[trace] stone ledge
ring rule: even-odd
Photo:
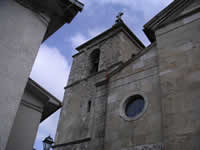
[[[131,148],[125,148],[121,150],[164,150],[164,148],[163,144],[145,144],[147,145],[142,145]]]
[[[43,41],[45,40],[55,32],[66,23],[70,23],[77,14],[79,12],[83,10],[84,4],[76,0],[33,0],[14,0],[18,3],[24,7],[34,12],[35,13],[40,15],[48,24],[47,32],[46,33]]]

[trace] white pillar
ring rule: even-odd
[[[6,145],[15,117],[16,113],[18,109],[23,92],[34,62],[36,56],[42,40],[46,31],[47,26],[38,14],[28,9],[17,3],[13,0],[0,0],[0,150],[5,150]]]

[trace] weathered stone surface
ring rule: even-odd
[[[62,112],[57,134],[57,142],[59,142],[80,137],[78,130],[82,129],[83,122],[79,121],[83,115],[84,111],[80,112],[79,104],[87,105],[87,100],[92,99],[93,105],[90,119],[92,123],[87,127],[92,138],[89,149],[108,150],[185,150],[193,149],[200,150],[199,138],[200,122],[199,112],[200,103],[199,99],[200,93],[200,60],[200,29],[199,13],[193,11],[188,14],[187,12],[196,8],[200,3],[194,0],[195,6],[193,3],[182,10],[183,16],[180,11],[173,15],[171,19],[177,19],[155,29],[156,41],[148,47],[144,49],[138,49],[137,44],[122,32],[110,36],[111,32],[105,37],[98,38],[82,49],[79,54],[75,56],[69,81],[72,85],[67,88]],[[135,119],[126,119],[120,114],[125,111],[125,107],[121,107],[122,103],[129,97],[138,94],[143,96],[148,104],[145,110]],[[101,50],[99,66],[99,70],[96,74],[90,75],[88,71],[89,63],[89,55],[96,47]],[[137,54],[131,59],[130,54]],[[68,135],[61,134],[68,131]],[[173,2],[178,4],[178,1]]]
[[[110,37],[105,41],[101,41],[97,44],[93,45],[93,43],[87,47],[82,49],[79,54],[75,55],[69,79],[68,86],[65,93],[64,104],[61,114],[57,132],[56,141],[62,143],[79,139],[81,137],[90,136],[88,137],[93,137],[92,149],[101,149],[104,147],[105,127],[107,110],[107,100],[108,90],[106,87],[109,85],[101,85],[97,87],[94,85],[98,82],[102,80],[107,80],[107,76],[108,72],[104,70],[110,69],[112,71],[118,68],[116,64],[120,62],[125,62],[130,59],[132,54],[137,54],[140,50],[140,48],[132,42],[125,32],[121,31],[116,31],[115,35]],[[90,55],[96,48],[100,49],[100,53],[99,72],[95,74],[90,74],[90,70],[91,64],[90,59]],[[92,104],[91,111],[87,113],[88,101],[91,100]],[[111,31],[110,35],[114,34]],[[62,134],[66,132],[67,130],[67,134]],[[83,132],[83,127],[85,127]]]
[[[121,149],[124,150],[164,150],[164,148],[163,144],[150,144],[148,145],[143,145],[137,146],[133,148]]]
[[[77,144],[73,144],[65,146],[63,146],[55,149],[60,150],[88,150],[89,148],[89,143],[88,142],[84,142],[84,143]]]
[[[200,22],[198,18],[198,13],[194,15],[193,13],[194,17],[190,16],[180,20],[175,23],[165,27],[157,31],[157,42],[159,62],[160,81],[163,116],[162,115],[163,121],[164,145],[166,149],[175,150],[200,149],[198,140],[200,119],[199,114],[199,108],[200,104],[198,100],[200,91],[199,89],[200,85],[198,74],[199,70],[199,58],[198,60],[200,54],[199,50],[199,46],[200,30],[199,31]],[[192,145],[193,148],[190,147],[186,145]]]

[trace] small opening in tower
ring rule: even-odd
[[[134,58],[136,55],[137,54],[132,54],[132,58]]]
[[[91,110],[91,101],[89,101],[88,104],[88,112],[92,111]]]
[[[98,69],[100,57],[100,50],[99,49],[95,49],[90,55],[91,64],[91,68],[90,73],[92,74],[98,72]]]

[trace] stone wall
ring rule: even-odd
[[[116,33],[107,39],[105,40],[99,41],[99,43],[92,44],[89,46],[82,49],[79,53],[74,56],[74,58],[69,78],[68,85],[69,85],[75,82],[86,78],[91,75],[90,72],[90,64],[91,66],[90,58],[90,54],[94,51],[92,50],[98,49],[100,50],[100,54],[99,71],[105,70],[112,66],[113,65],[120,62],[125,62],[131,58],[133,54],[137,54],[141,49],[134,44],[125,33],[121,31]]]
[[[121,149],[124,150],[164,150],[164,148],[163,144],[150,144],[146,145],[142,145],[133,147],[135,148],[131,148]]]
[[[100,48],[101,52],[100,62],[99,66],[99,70],[105,70],[111,66],[121,61],[121,62],[125,62],[131,58],[133,54],[137,54],[141,49],[136,46],[129,38],[124,32],[119,32],[107,40],[103,42],[103,43]]]
[[[90,145],[90,149],[97,149],[101,150],[104,146],[105,124],[106,114],[105,114],[107,102],[107,96],[104,94],[109,91],[101,86],[96,88],[95,84],[102,80],[106,80],[107,76],[107,68],[112,69],[112,66],[120,62],[125,62],[131,58],[132,54],[136,54],[141,50],[131,40],[124,32],[120,31],[114,31],[108,34],[110,37],[105,40],[100,40],[98,44],[96,41],[87,47],[83,48],[79,53],[74,56],[74,58],[69,78],[68,85],[66,88],[64,99],[64,106],[63,106],[58,126],[56,138],[56,144],[60,144],[81,139],[81,138],[90,137],[92,138],[92,142]],[[94,74],[90,74],[90,54],[96,49],[100,49],[100,56],[99,69],[98,73]],[[88,105],[89,100],[92,104],[91,111],[87,113]]]
[[[160,98],[160,91],[158,73],[157,54],[157,50],[154,43],[154,46],[148,49],[146,53],[142,56],[127,66],[120,72],[111,78],[109,82],[109,89],[107,109],[106,129],[105,146],[105,150],[118,150],[125,149],[129,147],[134,147],[138,145],[151,144],[158,143],[162,142],[162,118]],[[143,115],[136,120],[130,121],[125,120],[122,115],[121,117],[119,112],[123,111],[121,105],[128,97],[137,94],[139,94],[143,96],[148,104]]]
[[[199,130],[200,132],[200,117],[199,113],[200,103],[199,99],[200,95],[200,82],[199,78],[200,74],[200,60],[199,62],[200,54],[200,17],[200,13],[195,13],[160,29],[156,31],[157,42],[159,61],[159,69],[161,92],[162,103],[163,113],[163,120],[164,142],[165,149],[170,150],[187,150],[189,149],[196,150],[200,149],[200,142],[199,144],[200,135]],[[197,7],[197,5],[193,5],[193,7]]]
[[[60,150],[88,150],[89,148],[90,142],[79,142],[81,143],[74,144],[70,144],[64,145],[53,149]]]
[[[63,105],[61,114],[58,126],[56,138],[56,141],[60,141],[57,144],[65,143],[71,141],[79,140],[79,139],[87,137],[92,135],[88,132],[92,130],[92,126],[91,126],[94,109],[93,108],[96,90],[95,87],[90,80],[86,81],[82,81],[78,84],[66,89],[65,96],[64,105]],[[88,111],[88,102],[91,101],[91,109],[89,113]]]

